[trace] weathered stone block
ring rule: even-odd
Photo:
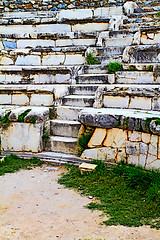
[[[106,135],[107,130],[102,128],[96,128],[88,144],[88,147],[91,148],[101,146]]]
[[[126,153],[129,155],[139,155],[140,153],[140,147],[139,143],[135,142],[132,142],[128,141],[126,143]]]
[[[30,55],[26,55],[28,56],[18,56],[17,61],[16,59],[15,65],[20,66],[39,66],[41,65],[41,61],[40,56]]]
[[[133,142],[140,142],[142,140],[142,136],[141,132],[132,131],[134,132],[129,132],[129,140]]]
[[[12,59],[8,57],[0,57],[0,65],[13,65],[14,63]]]
[[[115,162],[116,152],[117,152],[116,149],[108,147],[104,147],[100,148],[87,149],[82,153],[81,157],[85,159],[96,159],[104,161],[108,161]]]
[[[60,65],[64,64],[65,57],[64,55],[60,55],[50,54],[51,55],[44,56],[42,59],[42,65],[45,66],[56,65]]]
[[[11,95],[4,94],[0,94],[0,102],[1,106],[3,104],[9,104],[10,106],[11,102]]]
[[[43,125],[42,123],[36,124],[16,123],[12,123],[7,129],[3,130],[1,134],[2,148],[3,151],[7,151],[24,152],[22,151],[31,152],[38,152],[42,151],[42,141],[43,129]],[[16,142],[15,140],[16,138]]]
[[[88,23],[84,24],[77,24],[72,26],[72,30],[73,32],[77,31],[88,32],[103,31],[108,30],[109,26],[109,24],[107,23]]]
[[[76,65],[83,64],[85,63],[85,59],[82,55],[78,54],[75,54],[73,55],[66,55],[65,61],[64,65],[75,65],[78,64]]]
[[[124,108],[128,108],[129,101],[129,97],[128,96],[124,97],[116,96],[104,96],[104,107],[111,107]]]
[[[144,143],[140,143],[140,153],[143,154],[147,155],[148,151],[148,145]]]
[[[140,153],[139,160],[139,164],[140,166],[145,167],[146,163],[146,159],[147,155],[141,154]]]
[[[25,105],[29,104],[29,99],[27,95],[23,94],[16,94],[12,96],[12,104],[19,105]]]
[[[146,165],[146,169],[160,169],[160,160],[157,159],[155,160],[149,164]]]
[[[128,164],[132,164],[138,166],[139,164],[139,157],[134,155],[129,155],[127,161]]]
[[[133,97],[132,96],[131,101],[129,105],[129,108],[134,109],[138,109],[151,110],[151,100],[150,98],[140,97]]]
[[[40,24],[42,25],[38,25],[36,29],[37,29],[37,34],[48,33],[52,33],[50,34],[57,33],[62,33],[71,32],[71,25],[65,24]]]
[[[147,144],[150,142],[151,135],[146,133],[142,133],[142,141]]]
[[[134,72],[130,71],[130,72],[125,71],[125,72],[123,71],[121,72],[117,72],[117,83],[136,84],[148,84],[148,83],[152,84],[154,80],[153,75],[153,73],[151,72],[143,72],[145,71],[139,72]]]
[[[49,94],[33,94],[32,96],[31,94],[30,105],[39,106],[52,106],[53,104],[53,95]]]
[[[17,48],[26,48],[30,47],[28,48],[44,47],[55,47],[55,41],[51,40],[47,40],[33,39],[29,39],[25,40],[25,39],[23,40],[18,40],[17,43]]]
[[[109,147],[109,146],[111,147],[115,147],[120,148],[125,147],[125,143],[127,140],[127,132],[125,130],[113,128],[113,129],[108,130],[107,132],[107,136],[103,144],[104,146]]]
[[[149,154],[147,156],[146,164],[146,168],[148,164],[153,163],[156,159],[157,161],[157,157]]]
[[[59,20],[59,21],[66,20],[80,20],[92,18],[92,10],[90,9],[76,9],[74,10],[64,10],[60,11],[58,16]]]
[[[126,153],[125,148],[118,148],[118,150],[116,158],[116,162],[121,162],[122,161],[126,162]]]
[[[98,8],[94,10],[94,17],[106,18],[111,17],[115,15],[123,15],[123,12],[122,7],[106,7],[101,8]]]

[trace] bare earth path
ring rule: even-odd
[[[15,240],[22,240],[26,239],[33,240],[55,240],[65,240],[94,239],[94,240],[99,238],[113,240],[117,239],[160,240],[160,231],[147,227],[131,228],[120,226],[113,226],[107,227],[100,224],[104,218],[99,216],[102,213],[98,211],[93,212],[83,207],[92,200],[82,196],[72,190],[65,189],[60,185],[56,183],[59,175],[63,169],[61,168],[57,171],[44,172],[44,166],[42,169],[38,168],[28,171],[22,171],[12,174],[8,174],[0,177],[0,240],[6,240],[10,239]]]

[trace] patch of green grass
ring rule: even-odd
[[[44,145],[46,142],[50,137],[50,136],[47,130],[47,127],[43,127],[43,133],[42,138]]]
[[[9,116],[11,112],[12,111],[8,111],[5,115],[1,117],[0,115],[0,127],[4,129],[7,129],[9,126],[11,122],[9,118]]]
[[[90,130],[89,132],[85,132],[78,138],[77,147],[77,152],[78,156],[81,156],[82,152],[86,149],[88,148],[88,143],[93,133],[94,132]]]
[[[18,115],[18,117],[17,121],[20,122],[24,122],[24,119],[27,114],[32,110],[30,109],[28,109],[22,113]]]
[[[157,12],[156,15],[158,17],[160,17],[160,12]]]
[[[71,166],[69,172],[61,177],[58,182],[65,185],[68,188],[73,188],[77,190],[82,194],[86,195],[90,195],[100,200],[100,203],[91,202],[87,207],[92,210],[98,209],[104,212],[110,218],[103,224],[110,225],[122,225],[131,227],[132,226],[138,227],[144,225],[150,225],[151,227],[159,229],[160,227],[160,218],[159,220],[160,212],[160,173],[157,171],[148,171],[141,168],[130,165],[126,165],[122,163],[115,166],[111,168],[107,168],[102,162],[97,161],[92,163],[97,163],[98,165],[95,171],[91,172],[85,172],[81,174],[77,167]]]
[[[44,162],[38,159],[39,158],[35,158],[27,159],[21,158],[13,154],[10,155],[5,157],[4,161],[0,161],[0,176],[4,175],[6,173],[13,173],[19,171],[21,169],[30,169],[34,167],[41,166]]]
[[[123,69],[122,64],[117,62],[110,62],[108,66],[108,70],[107,68],[109,74],[110,73],[114,73],[118,71],[122,71]]]
[[[100,62],[91,54],[93,53],[88,53],[86,56],[86,63],[89,65],[100,64]]]

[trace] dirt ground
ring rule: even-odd
[[[24,170],[13,174],[8,174],[0,177],[0,240],[17,239],[22,240],[26,239],[33,240],[55,240],[53,239],[60,240],[99,239],[107,239],[111,240],[122,239],[127,240],[131,239],[146,240],[160,240],[160,230],[152,229],[148,227],[130,228],[122,226],[110,226],[108,227],[100,224],[105,218],[99,215],[102,213],[98,211],[93,212],[83,207],[93,200],[80,195],[74,191],[66,189],[57,183],[58,175],[65,169],[61,167],[56,171],[45,171],[45,165],[41,168],[36,168],[29,171]]]

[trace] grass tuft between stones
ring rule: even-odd
[[[19,157],[13,154],[9,154],[11,155],[5,157],[3,161],[0,160],[0,176],[4,175],[6,173],[13,173],[19,171],[21,169],[26,169],[28,170],[34,168],[32,167],[42,166],[42,165],[44,162],[37,158],[26,159],[22,158]]]
[[[98,203],[94,201],[90,203],[87,207],[92,210],[96,210],[97,209],[102,211],[108,216],[108,220],[103,222],[104,224],[109,225],[122,225],[131,227],[132,226],[138,227],[144,225],[149,225],[153,228],[160,229],[160,171],[153,171],[145,170],[140,167],[136,167],[132,165],[128,165],[121,163],[111,168],[108,167],[103,163],[99,161],[92,161],[97,164],[96,170],[92,172],[85,172],[81,174],[77,167],[73,166],[67,166],[69,169],[68,173],[64,174],[58,181],[59,183],[64,185],[68,188],[72,188],[79,191],[82,195],[90,195],[99,200]]]

